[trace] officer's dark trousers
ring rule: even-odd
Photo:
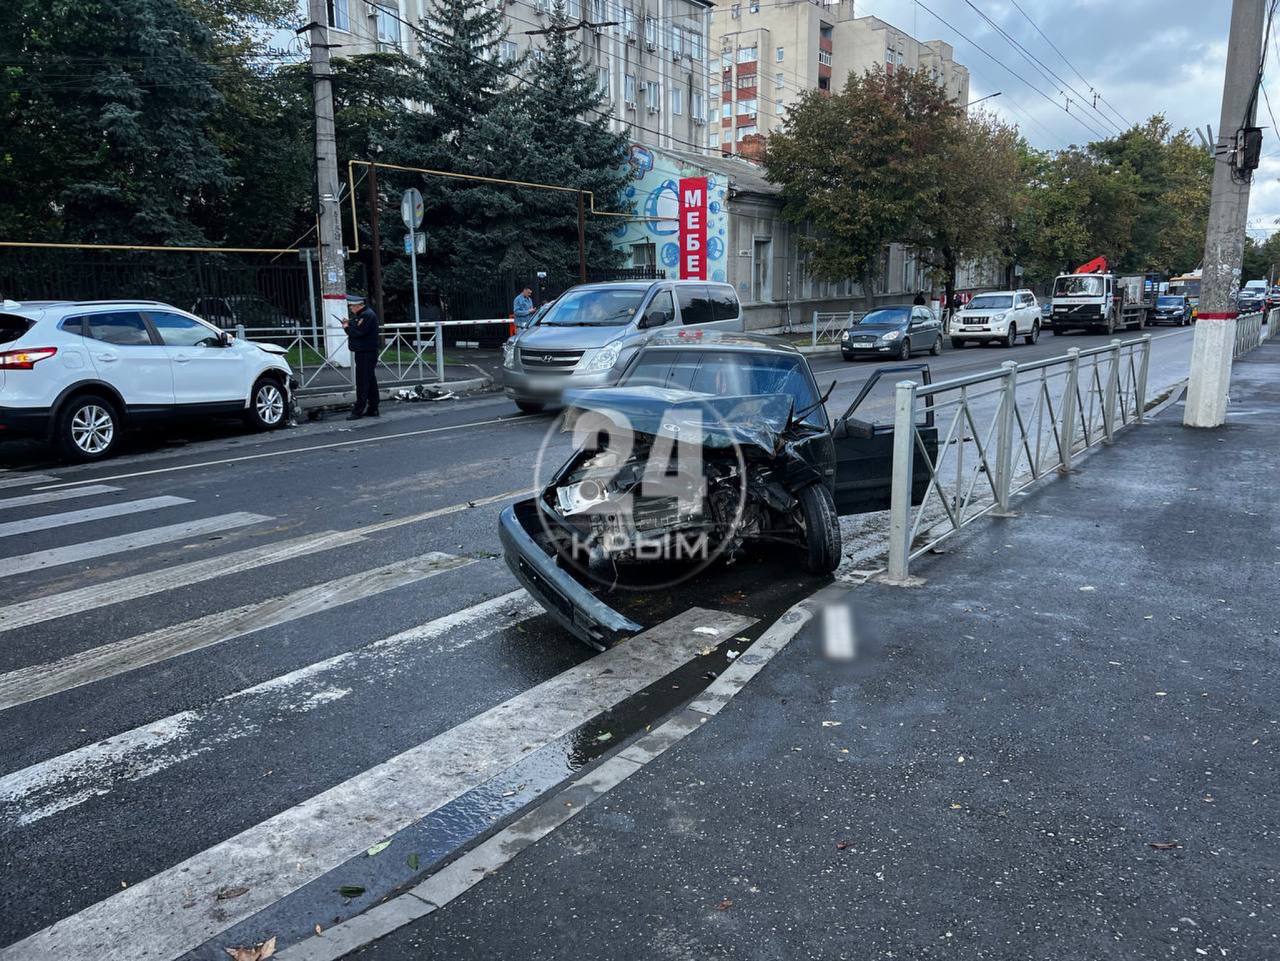
[[[376,376],[377,356],[376,351],[354,351],[356,396],[353,412],[357,414],[372,414],[378,412],[379,398]]]

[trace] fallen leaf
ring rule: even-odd
[[[727,658],[730,660],[736,659],[740,652],[735,650],[728,650],[726,653]]]
[[[239,897],[247,893],[250,889],[246,886],[239,886],[237,887],[231,887],[223,888],[217,891],[216,896],[216,900],[227,900]]]
[[[718,910],[725,911],[732,907],[734,902],[729,898],[726,897],[716,906]]]
[[[595,740],[598,743],[603,743],[611,740],[613,736],[611,732],[605,732],[596,737]]]
[[[962,755],[961,755],[957,757],[957,763],[961,763],[961,764],[965,763],[966,758]]]
[[[847,840],[840,840],[836,845],[837,850],[843,851],[850,847],[851,842]]]
[[[346,898],[353,898],[361,896],[365,893],[365,887],[358,885],[341,885],[337,890],[340,895]]]
[[[695,633],[712,636],[718,636],[719,632],[716,628],[708,627],[703,627],[698,627],[693,629],[694,634]]]
[[[700,650],[700,656],[708,656],[715,652],[715,647],[705,647]]]
[[[417,871],[420,863],[418,852],[413,852],[408,856],[407,861],[408,867],[412,870]]]
[[[314,930],[317,936],[322,935],[322,926],[317,922],[314,926]]]
[[[228,947],[223,950],[235,961],[263,961],[275,955],[277,937],[273,936],[263,943],[248,947]],[[320,925],[315,925],[318,933]]]
[[[1182,846],[1176,842],[1149,842],[1147,846],[1159,851],[1164,851],[1176,849]]]
[[[368,857],[374,857],[390,846],[391,841],[382,841],[371,846],[366,853]]]
[[[952,810],[959,810],[963,807],[957,803],[952,803],[950,806]]]

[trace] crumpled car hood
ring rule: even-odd
[[[701,431],[701,445],[715,450],[747,445],[756,447],[768,455],[774,455],[790,424],[793,405],[792,397],[785,394],[718,396],[683,390],[650,386],[637,386],[565,391],[564,402],[569,409],[564,422],[564,430],[572,430],[581,411],[600,413],[616,423],[624,423],[638,435],[676,437]]]

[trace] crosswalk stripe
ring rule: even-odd
[[[365,540],[360,531],[326,531],[203,559],[53,594],[42,596],[0,607],[0,633],[194,584],[202,584],[213,578],[230,575],[336,548],[349,546]]]
[[[59,660],[19,669],[0,676],[0,711],[149,665],[429,578],[437,574],[475,563],[474,559],[433,552],[421,556],[353,574],[270,599],[222,611],[81,652]]]
[[[415,654],[451,653],[538,614],[542,609],[521,589],[472,606],[230,694],[202,708],[180,712],[0,777],[0,827],[23,827],[112,791],[121,786],[147,778],[243,738],[256,736],[277,724],[296,724],[298,717],[349,695],[358,686],[381,685]]]
[[[17,474],[0,478],[0,489],[40,484],[59,480],[55,476],[44,474]]]
[[[112,503],[96,507],[0,523],[0,538],[61,527],[192,503],[190,499],[173,496],[158,496],[133,501]]]
[[[176,541],[269,521],[272,517],[248,512],[235,512],[226,514],[55,548],[33,552],[0,560],[0,577],[10,576]]]
[[[149,958],[172,959],[198,946],[518,762],[531,751],[565,735],[663,677],[697,655],[699,650],[746,628],[752,621],[735,615],[693,608],[455,727],[217,845],[1,950],[0,960],[74,958],[78,961],[115,961],[122,947],[135,946]],[[245,893],[233,899],[217,900],[219,890],[244,887]]]
[[[31,506],[55,502],[68,499],[114,492],[122,489],[116,486],[108,485],[93,485],[62,490],[53,490],[7,498],[0,499],[0,510]]]

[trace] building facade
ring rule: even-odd
[[[573,35],[605,98],[600,109],[610,115],[612,128],[653,146],[699,151],[706,146],[710,114],[709,89],[719,56],[710,50],[709,39],[713,6],[711,0],[562,0],[570,22],[583,24]],[[429,0],[327,0],[331,42],[336,57],[396,48],[411,56],[418,54],[413,32],[405,23],[428,26]],[[536,33],[551,26],[554,0],[484,0],[501,3],[508,32],[498,55],[510,63],[525,55],[537,59],[547,35]]]
[[[732,0],[718,4],[712,19],[712,45],[721,60],[711,84],[711,105],[715,119],[708,133],[708,145],[724,154],[755,154],[764,136],[782,124],[787,107],[806,91],[839,91],[850,75],[860,75],[873,68],[925,70],[946,89],[953,102],[968,102],[969,78],[967,69],[954,61],[952,46],[942,41],[919,42],[900,29],[876,17],[856,17],[852,0]]]

